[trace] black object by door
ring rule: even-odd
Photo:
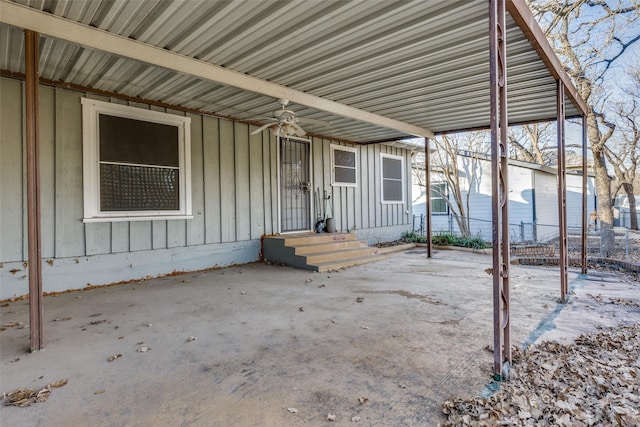
[[[311,230],[311,194],[310,171],[310,142],[287,138],[280,138],[280,188],[281,210],[281,231],[286,232]]]

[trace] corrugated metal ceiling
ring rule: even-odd
[[[87,25],[321,97],[428,129],[436,133],[483,127],[489,125],[488,2],[484,0],[469,1],[309,0],[214,1],[176,0],[169,1],[93,0],[15,0],[20,4]],[[86,48],[44,35],[41,45],[41,76],[49,79],[244,119],[270,115],[279,106],[274,98],[218,84],[100,51]],[[555,118],[556,81],[518,26],[508,17],[507,33],[510,122],[522,122]],[[293,104],[289,107],[301,116],[332,121],[331,127],[305,125],[308,131],[355,142],[367,142],[405,137],[399,132],[312,108]],[[24,38],[21,30],[0,24],[0,69],[21,73],[24,67]],[[567,115],[579,115],[578,110],[566,99]]]

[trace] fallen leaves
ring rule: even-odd
[[[637,303],[631,300],[623,298],[610,298],[610,302],[613,304],[624,306],[633,307],[640,307],[640,303]]]
[[[9,328],[17,327],[23,325],[23,323],[21,322],[8,322],[3,325],[3,326]]]
[[[3,400],[5,406],[12,406],[23,407],[30,406],[35,403],[43,402],[47,400],[53,388],[58,388],[68,384],[68,379],[64,379],[49,384],[43,388],[37,391],[27,388],[20,388],[10,392],[4,393],[1,400]]]
[[[564,345],[554,341],[544,342],[526,350],[514,349],[510,380],[503,383],[496,393],[490,396],[470,399],[454,399],[443,404],[443,412],[448,415],[448,422],[443,425],[554,425],[563,426],[586,425],[640,425],[640,345],[640,323],[629,326],[622,326],[596,334],[580,335],[573,344]]]

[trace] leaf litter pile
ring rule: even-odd
[[[35,390],[27,388],[20,388],[10,392],[3,394],[2,398],[5,406],[12,406],[23,407],[30,406],[35,403],[45,402],[49,397],[53,388],[58,388],[67,384],[68,380],[64,379],[50,384],[39,390]]]
[[[640,323],[629,326],[622,326],[595,334],[584,334],[577,338],[575,343],[564,345],[554,341],[543,342],[525,350],[514,349],[510,378],[491,396],[446,401],[443,405],[443,412],[449,416],[445,426],[543,425],[566,426],[590,426],[595,425],[640,426]]]

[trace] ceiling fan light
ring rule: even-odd
[[[295,128],[289,124],[287,123],[286,123],[282,125],[282,130],[281,128],[282,133],[286,136],[290,136],[294,134],[295,132]]]

